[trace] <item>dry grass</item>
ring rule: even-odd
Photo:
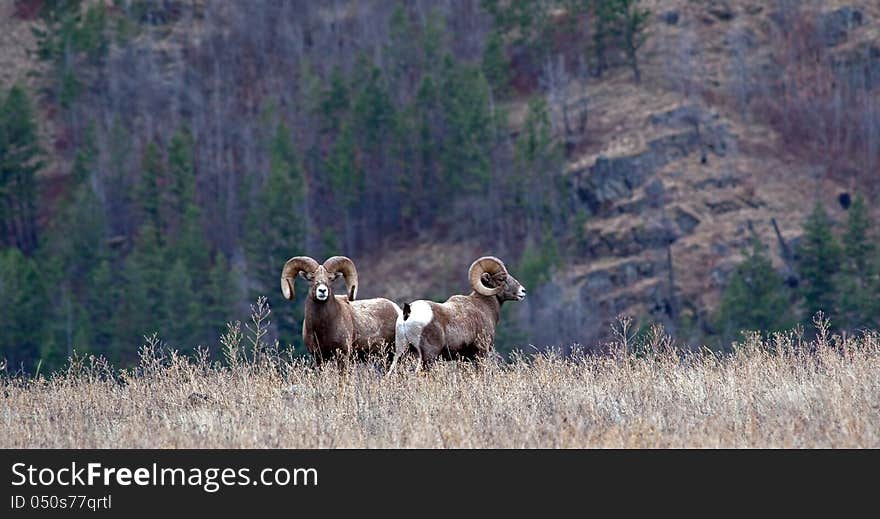
[[[144,347],[139,367],[118,372],[99,359],[75,359],[66,372],[35,379],[5,377],[0,408],[0,448],[223,448],[498,447],[502,448],[665,447],[880,447],[880,334],[867,334],[857,339],[823,338],[805,343],[792,334],[765,340],[753,336],[727,355],[677,351],[657,329],[650,338],[636,345],[618,339],[610,355],[560,355],[549,353],[515,357],[511,362],[439,363],[427,374],[415,374],[410,365],[386,381],[379,365],[366,363],[315,370],[305,360],[281,357],[257,341],[257,355],[241,355],[241,334],[226,335],[226,363],[210,362],[205,354],[189,357],[158,351],[154,343]]]

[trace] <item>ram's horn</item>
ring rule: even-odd
[[[333,256],[324,262],[325,269],[330,273],[341,272],[345,279],[349,301],[355,301],[358,287],[358,277],[356,268],[354,263],[350,258],[343,256]]]
[[[503,288],[501,285],[493,288],[487,287],[482,281],[482,275],[485,273],[492,275],[502,272],[507,274],[507,270],[503,262],[495,256],[484,256],[474,261],[470,267],[468,274],[471,285],[474,290],[481,295],[490,296],[497,295]]]
[[[284,265],[281,276],[281,287],[283,296],[289,300],[294,300],[294,285],[296,276],[301,272],[312,273],[318,268],[319,264],[313,258],[306,256],[298,256],[289,259]]]

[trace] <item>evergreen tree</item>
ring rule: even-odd
[[[363,55],[359,57],[354,75],[352,90],[356,92],[353,103],[353,116],[354,124],[366,147],[374,150],[384,143],[394,117],[394,109],[385,80],[380,69],[371,63]]]
[[[446,193],[461,192],[482,193],[487,188],[490,177],[490,158],[494,132],[492,125],[493,120],[489,111],[490,90],[485,78],[477,67],[457,63],[448,53],[444,58],[443,82],[440,91],[440,101],[445,117],[448,132],[444,140],[440,159],[443,170],[443,180],[447,189]]]
[[[558,201],[565,188],[558,185],[555,179],[563,163],[562,149],[553,138],[546,102],[543,96],[536,96],[530,101],[523,129],[515,144],[516,169],[505,178],[510,195],[505,200],[512,205],[511,210],[524,210],[527,224],[525,230],[531,232],[553,232],[552,226],[562,212]]]
[[[76,74],[80,55],[85,55],[93,65],[98,65],[109,49],[109,40],[106,33],[107,21],[107,11],[102,1],[83,9],[83,0],[42,0],[40,8],[40,17],[43,24],[34,26],[33,32],[37,42],[37,58],[49,64],[48,72],[52,82],[48,90],[55,95],[60,106],[68,109],[81,91],[82,85]]]
[[[171,213],[178,218],[184,215],[188,206],[195,200],[195,173],[193,153],[193,143],[192,136],[186,128],[179,128],[171,138],[168,149],[168,176],[169,188],[167,192],[167,200]]]
[[[169,342],[181,351],[187,351],[197,346],[196,342],[203,336],[204,330],[197,330],[197,316],[192,313],[198,311],[198,299],[193,289],[193,282],[188,269],[183,260],[177,259],[164,277],[162,315],[153,317],[160,318],[163,324],[162,333]]]
[[[40,358],[46,320],[45,310],[48,306],[47,295],[34,259],[25,256],[19,249],[12,247],[0,251],[0,358],[6,358],[12,371],[21,367],[30,372],[34,370],[36,361]]]
[[[37,195],[37,183],[36,174],[42,168],[41,151],[38,142],[32,105],[24,89],[18,86],[12,86],[0,107],[0,245],[16,246],[27,254],[33,252],[37,245],[36,201]]]
[[[235,305],[239,300],[239,292],[237,284],[238,277],[232,270],[223,253],[216,253],[213,266],[209,273],[206,298],[200,310],[200,315],[205,319],[204,323],[208,329],[208,336],[213,343],[226,329],[226,323],[235,316],[236,309]],[[278,306],[272,306],[273,311],[272,315],[282,316],[286,312],[280,311]],[[280,293],[280,287],[273,292]],[[280,277],[280,265],[277,273]],[[269,295],[270,301],[273,296]]]
[[[752,240],[751,251],[743,251],[744,261],[737,266],[724,290],[716,321],[717,325],[728,338],[733,333],[745,330],[758,330],[766,332],[781,331],[792,325],[789,315],[790,301],[783,278],[773,267],[766,253],[764,244],[756,237]]]
[[[283,343],[299,343],[302,301],[295,301],[295,311],[289,311],[290,303],[282,298],[278,282],[283,263],[287,258],[304,253],[306,223],[302,218],[305,200],[305,179],[300,161],[294,150],[290,133],[283,124],[278,124],[268,147],[270,170],[265,184],[258,191],[248,217],[248,236],[246,247],[249,269],[256,281],[254,289],[248,297],[252,300],[261,295],[266,295],[273,311],[273,321],[278,327],[279,337]],[[214,297],[218,299],[213,325],[222,325],[227,315],[221,311],[219,298],[227,294],[234,294],[233,285],[223,278],[229,274],[229,267],[224,262],[215,265]],[[226,307],[227,314],[231,307]]]
[[[364,188],[364,175],[363,170],[356,160],[358,156],[353,127],[348,120],[341,124],[339,134],[329,150],[325,165],[333,195],[335,201],[342,210],[345,229],[346,249],[353,252],[356,245],[356,232],[354,227],[357,205]]]
[[[595,59],[595,72],[597,77],[601,77],[602,73],[608,68],[608,63],[607,54],[609,43],[614,31],[617,20],[616,1],[600,1],[595,2],[594,13],[594,25],[592,33],[592,40],[593,52]]]
[[[168,238],[171,257],[181,259],[191,278],[195,279],[210,265],[210,250],[202,224],[202,213],[196,201],[195,192],[196,177],[194,164],[192,136],[186,128],[180,128],[170,140],[168,155],[168,179],[169,187],[166,193],[166,209],[169,227],[173,222],[177,232]]]
[[[109,359],[115,358],[116,350],[119,345],[115,337],[114,322],[114,317],[119,307],[121,298],[114,272],[108,259],[102,259],[89,274],[83,306],[83,312],[87,318],[89,331],[87,344],[79,343],[74,344],[79,351],[87,350],[104,356]]]
[[[160,214],[162,206],[161,201],[163,177],[163,166],[158,148],[154,143],[149,143],[144,150],[141,166],[141,174],[137,192],[137,198],[142,224],[149,224],[156,233],[160,240],[164,235],[164,223]]]
[[[499,31],[495,30],[489,33],[482,58],[482,70],[484,75],[491,86],[493,92],[497,97],[502,99],[507,97],[511,78],[510,61],[506,54],[503,36]]]
[[[337,67],[331,74],[329,84],[322,97],[320,105],[320,111],[325,124],[324,128],[328,131],[335,132],[339,130],[342,117],[348,110],[350,106],[350,94],[344,77],[341,71]]]
[[[832,233],[831,222],[823,206],[818,201],[804,225],[804,234],[799,252],[799,272],[801,280],[801,290],[804,301],[804,320],[811,323],[812,317],[819,311],[823,311],[828,316],[835,316],[837,296],[834,279],[840,268],[841,252],[840,247]]]
[[[876,248],[874,237],[870,235],[871,225],[864,197],[856,196],[849,210],[846,231],[843,236],[843,255],[839,277],[838,290],[840,294],[840,311],[841,325],[851,329],[876,325],[876,316],[873,308],[876,297],[874,282],[876,275],[874,259]]]
[[[609,3],[614,11],[615,20],[614,33],[619,39],[626,55],[628,63],[632,69],[635,83],[641,83],[641,73],[638,64],[638,52],[647,39],[646,29],[652,13],[647,9],[639,8],[639,0],[614,0]]]
[[[164,282],[167,272],[164,251],[159,240],[158,232],[151,222],[147,221],[142,226],[133,248],[126,260],[120,277],[123,293],[120,306],[116,314],[115,334],[120,346],[120,355],[124,358],[134,358],[134,354],[143,341],[143,336],[153,332],[164,332],[164,323],[162,322],[165,287]]]
[[[79,185],[87,181],[95,167],[95,163],[98,153],[96,142],[94,125],[89,125],[83,135],[81,143],[77,148],[71,170],[71,175],[75,184]]]
[[[69,202],[63,206],[46,231],[46,239],[42,240],[38,255],[45,285],[51,287],[57,303],[47,308],[46,317],[48,333],[42,348],[43,357],[50,367],[57,367],[64,363],[75,347],[80,352],[89,351],[107,353],[111,346],[112,334],[99,334],[101,327],[109,328],[113,313],[112,306],[109,314],[101,314],[102,307],[96,301],[102,292],[114,285],[106,279],[97,279],[103,284],[95,286],[95,270],[111,258],[107,244],[105,209],[88,183],[81,183],[75,187]]]

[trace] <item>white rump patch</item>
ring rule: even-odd
[[[419,300],[410,304],[410,314],[408,319],[404,321],[401,313],[398,318],[396,325],[396,333],[398,337],[402,337],[408,344],[418,347],[420,338],[422,331],[433,319],[433,311],[428,301],[423,300]]]

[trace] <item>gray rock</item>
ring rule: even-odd
[[[684,127],[691,127],[702,118],[699,107],[695,105],[684,105],[669,111],[657,114],[652,114],[649,118],[650,124],[655,125],[673,127],[679,128]]]
[[[741,204],[735,200],[723,200],[718,202],[707,202],[706,205],[710,210],[713,214],[717,215],[735,211],[739,210],[741,208]]]
[[[671,10],[665,12],[660,15],[661,20],[669,25],[676,25],[679,20],[679,12],[675,10]]]
[[[664,185],[656,181],[646,186],[644,200],[626,201],[635,195],[635,190],[646,183],[659,169],[672,162],[696,152],[704,159],[709,151],[721,157],[726,154],[729,137],[728,126],[720,122],[717,114],[702,115],[696,107],[690,106],[680,108],[649,118],[651,124],[683,128],[680,132],[665,135],[649,142],[646,150],[636,154],[611,158],[599,155],[593,165],[572,175],[573,188],[579,200],[586,205],[591,215],[607,215],[616,213],[639,212],[646,206],[658,207],[663,205]]]
[[[864,21],[863,13],[859,9],[849,6],[845,6],[835,10],[824,13],[820,16],[818,25],[825,45],[831,47],[846,41],[849,31],[861,25]]]
[[[593,292],[600,292],[612,289],[614,285],[611,277],[607,271],[600,271],[591,273],[587,277],[584,285],[584,289]]]
[[[755,32],[751,28],[745,27],[735,29],[726,34],[723,39],[724,44],[735,49],[748,50],[756,48],[758,44],[758,38]]]
[[[683,234],[686,235],[691,234],[700,222],[699,218],[683,208],[680,207],[676,209],[674,217],[677,225]]]
[[[876,43],[868,43],[858,48],[839,53],[832,57],[832,68],[840,80],[851,88],[870,90],[880,85],[880,46]]]
[[[726,173],[718,177],[713,177],[707,178],[698,182],[693,185],[695,189],[702,190],[711,187],[721,189],[739,186],[741,183],[740,179],[729,173]]]
[[[735,15],[728,1],[724,0],[712,0],[709,4],[707,11],[713,16],[719,20],[724,21],[729,21],[733,19]]]

